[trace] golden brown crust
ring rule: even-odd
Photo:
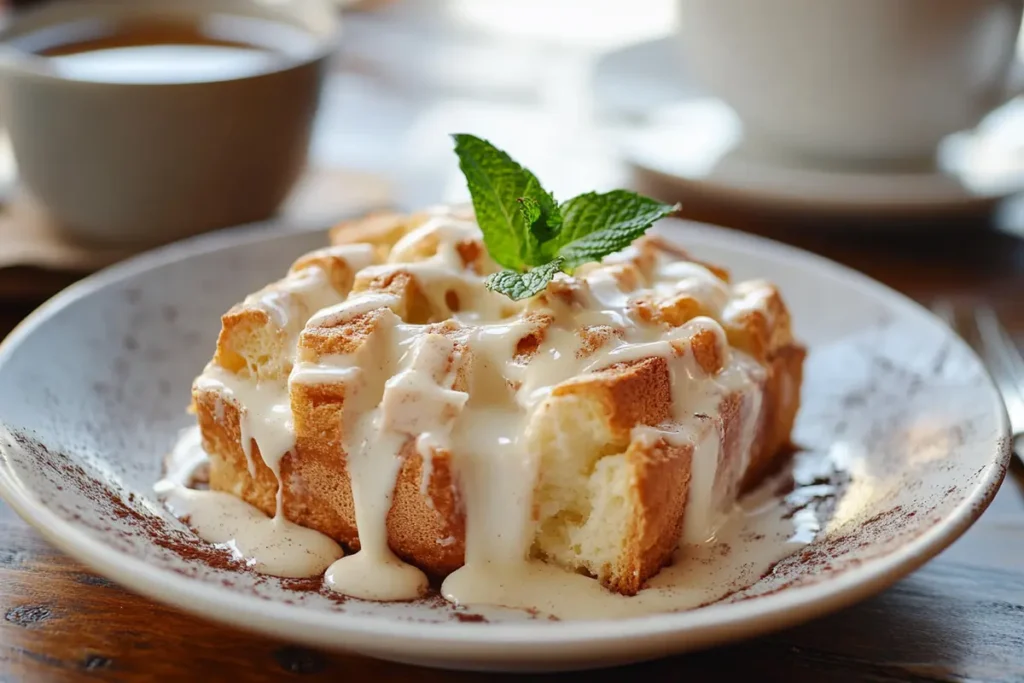
[[[392,507],[388,515],[387,526],[392,550],[404,560],[418,566],[431,576],[443,577],[462,566],[465,552],[465,518],[451,464],[451,455],[444,451],[434,451],[431,474],[425,496],[423,488],[423,458],[411,448],[397,480]]]
[[[777,468],[781,461],[791,453],[790,438],[800,404],[803,364],[807,351],[797,344],[789,344],[772,352],[768,362],[768,372],[762,400],[761,418],[756,439],[750,455],[750,460],[741,485],[743,491],[756,487],[764,478]]]
[[[425,214],[404,214],[388,211],[372,212],[360,218],[344,221],[331,228],[329,238],[332,246],[364,243],[372,245],[376,248],[379,262],[383,262],[392,246],[413,227],[422,223],[426,218]]]
[[[293,396],[296,432],[295,452],[282,458],[282,479],[285,483],[282,504],[285,518],[334,538],[352,552],[359,549],[351,487],[341,443],[341,414],[345,392],[332,385],[295,386]],[[407,446],[396,485],[393,505],[387,520],[390,546],[399,557],[416,564],[429,574],[443,577],[463,564],[465,523],[448,452],[435,452],[429,478],[424,491],[422,458]],[[252,477],[241,445],[240,412],[235,404],[211,390],[196,390],[193,400],[206,448],[211,455],[210,484],[212,489],[231,492],[270,516],[276,513],[277,478],[264,462],[254,441],[251,452],[257,477]]]
[[[302,500],[301,508],[295,510],[301,515],[291,520],[317,530],[335,539],[351,550],[359,548],[350,478],[346,466],[346,457],[342,444],[343,408],[347,392],[347,386],[336,384],[295,384],[291,389],[291,400],[295,434],[294,456],[291,460],[292,480],[288,482]]]
[[[656,425],[671,417],[672,401],[669,372],[666,360],[660,357],[652,357],[637,362],[613,365],[604,370],[565,382],[555,387],[552,392],[554,397],[581,394],[600,404],[616,443],[624,448],[629,442],[629,431],[638,424]]]
[[[321,356],[353,354],[364,346],[366,339],[375,334],[384,324],[388,313],[387,309],[377,309],[350,319],[343,325],[326,324],[308,327],[302,331],[299,340],[297,357],[303,362],[316,362]]]
[[[633,509],[640,512],[632,517],[626,546],[614,570],[604,581],[604,585],[611,590],[627,595],[632,595],[639,591],[643,584],[669,562],[679,542],[689,490],[693,450],[693,444],[675,445],[662,438],[648,447],[642,447],[635,441],[625,453],[634,477],[630,487]]]
[[[203,446],[210,455],[210,487],[215,490],[231,492],[269,515],[273,515],[276,509],[277,479],[259,455],[258,447],[253,442],[252,455],[256,478],[250,475],[248,461],[242,448],[239,407],[232,401],[224,399],[217,391],[197,389],[193,391],[193,403],[202,435]]]
[[[291,403],[296,440],[292,474],[301,485],[306,508],[302,517],[293,521],[318,530],[334,538],[351,550],[359,548],[350,480],[346,467],[342,437],[346,388],[336,383],[296,383],[291,386]],[[449,453],[442,450],[434,451],[428,472],[424,472],[424,463],[410,438],[401,451],[403,462],[399,472],[387,521],[389,544],[396,555],[415,564],[432,576],[444,576],[463,564],[465,523]],[[300,340],[301,356],[315,363],[322,354],[353,353],[380,343],[378,336],[383,333],[385,312],[376,310],[339,326],[308,328]],[[456,324],[448,322],[432,326],[431,332],[455,336],[459,330]],[[464,389],[467,381],[464,362],[456,371],[453,388]],[[392,291],[389,280],[380,284],[384,291]]]

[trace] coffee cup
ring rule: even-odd
[[[767,152],[821,164],[866,165],[918,163],[930,160],[943,137],[974,126],[988,113],[1022,91],[1022,72],[1015,55],[1023,4],[1021,0],[705,0],[680,0],[680,51],[688,72],[707,90],[727,103],[743,122],[745,143]]]
[[[292,0],[286,3],[249,0],[74,0],[43,5],[14,15],[0,33],[0,115],[8,131],[22,185],[43,205],[61,231],[75,240],[97,243],[148,246],[212,229],[263,219],[273,214],[303,170],[326,63],[336,45],[337,12],[326,0]]]

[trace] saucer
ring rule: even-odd
[[[745,136],[741,122],[730,107],[688,83],[678,56],[672,52],[673,39],[662,39],[607,55],[597,65],[593,85],[597,110],[611,125],[613,143],[634,171],[638,185],[658,187],[661,194],[695,194],[732,201],[746,201],[785,209],[902,214],[986,209],[1005,198],[1024,190],[1024,99],[1018,98],[993,111],[975,128],[950,135],[940,143],[933,167],[918,169],[868,170],[863,168],[809,166],[757,147]]]

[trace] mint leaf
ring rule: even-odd
[[[545,192],[539,200],[524,198],[531,202],[535,202],[540,214],[529,226],[532,234],[537,240],[539,247],[534,257],[536,262],[531,262],[530,265],[540,265],[554,258],[553,242],[559,234],[562,222],[562,218],[559,206],[553,195]]]
[[[531,226],[541,217],[541,211],[539,202],[533,198],[527,197],[521,197],[517,199],[519,205],[519,209],[522,214],[527,225]]]
[[[541,244],[548,234],[546,225],[537,226],[538,222],[559,210],[552,196],[544,190],[534,175],[486,140],[467,134],[454,134],[455,150],[471,196],[477,221],[482,232],[485,245],[493,260],[505,268],[521,271],[527,266],[538,266],[550,260],[544,257]],[[532,223],[527,220],[529,213],[520,209],[519,199],[527,199],[535,204],[537,218]]]
[[[508,270],[501,271],[490,275],[485,282],[486,287],[491,290],[503,294],[516,301],[533,296],[543,291],[556,274],[562,270],[563,261],[560,257],[549,262],[531,269],[524,273]]]
[[[628,246],[655,222],[677,210],[679,205],[670,206],[625,190],[583,194],[559,205],[551,193],[546,192],[534,175],[488,141],[468,134],[454,134],[455,150],[471,196],[478,225],[491,258],[506,269],[487,277],[486,286],[515,300],[523,299],[542,292],[558,271],[570,272],[583,263],[597,261]]]
[[[614,190],[605,194],[589,193],[572,198],[561,205],[562,225],[557,237],[558,246],[557,255],[565,259],[564,268],[570,272],[583,263],[600,260],[604,257],[628,246],[655,222],[678,210],[680,205],[667,205],[650,198],[624,190]]]

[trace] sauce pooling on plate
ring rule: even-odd
[[[814,457],[798,458],[793,469],[797,474],[797,488],[787,496],[779,497],[776,492],[790,472],[782,472],[745,497],[718,529],[715,537],[707,542],[681,545],[672,564],[652,579],[636,596],[628,597],[607,591],[594,579],[538,562],[522,563],[509,575],[500,571],[484,574],[485,579],[449,587],[449,595],[479,611],[488,605],[534,610],[563,619],[593,619],[622,618],[690,609],[710,603],[738,589],[755,583],[774,563],[814,541],[822,525],[813,507],[794,509],[793,500],[824,500],[839,493],[834,486],[824,484]],[[155,490],[176,516],[189,518],[189,524],[202,539],[232,551],[257,571],[279,576],[296,577],[321,575],[343,553],[334,541],[319,533],[289,522],[279,515],[270,518],[257,509],[223,492],[188,489],[184,484],[207,457],[202,450],[197,426],[186,429],[167,461],[168,474]],[[367,591],[392,591],[404,582],[390,575],[362,576]]]

